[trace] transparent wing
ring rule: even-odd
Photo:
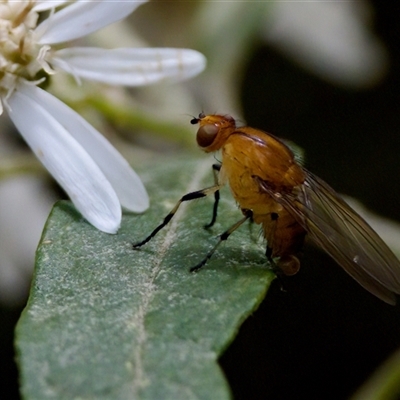
[[[308,233],[312,241],[324,250],[357,281],[366,289],[379,298],[390,304],[396,304],[396,298],[394,293],[400,294],[400,262],[389,248],[371,227],[348,205],[338,195],[332,188],[316,176],[305,170],[306,176],[304,183],[293,192],[288,194],[277,193],[269,188],[266,182],[260,181],[260,186],[295,217],[298,222]]]

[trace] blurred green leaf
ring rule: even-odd
[[[357,391],[351,398],[351,400],[398,400],[400,397],[400,350],[398,350],[376,370],[373,374]]]
[[[189,268],[201,260],[216,241],[216,236],[242,217],[227,190],[223,191],[218,221],[210,232],[201,227],[210,220],[213,198],[185,203],[168,226],[139,251],[133,251],[131,244],[142,239],[159,223],[184,193],[212,185],[211,159],[158,162],[159,166],[147,169],[141,174],[149,191],[152,201],[151,209],[143,215],[125,215],[118,235],[109,235],[98,231],[85,222],[69,202],[58,202],[50,215],[38,248],[35,274],[28,304],[21,317],[16,330],[16,343],[22,390],[25,399],[222,399],[230,397],[230,391],[217,362],[218,357],[233,339],[241,324],[262,300],[274,275],[266,266],[262,242],[258,240],[259,227],[243,226],[221,245],[207,265],[197,273],[190,273]]]

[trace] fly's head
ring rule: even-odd
[[[193,118],[190,122],[193,124],[200,124],[196,137],[197,142],[201,149],[207,152],[213,152],[218,150],[222,147],[229,136],[231,134],[236,130],[236,124],[234,118],[228,115],[220,115],[216,114],[210,115],[205,115],[204,113],[200,113],[198,118]]]

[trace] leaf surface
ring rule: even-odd
[[[36,267],[30,297],[16,330],[16,344],[24,399],[191,399],[230,398],[230,390],[216,360],[235,336],[241,324],[261,302],[274,275],[267,267],[258,227],[246,224],[232,234],[218,249],[203,269],[191,274],[188,269],[199,262],[216,242],[218,235],[242,217],[228,190],[224,189],[217,223],[210,231],[202,228],[211,218],[213,199],[204,199],[183,203],[175,217],[156,237],[139,250],[132,250],[132,243],[142,240],[159,224],[183,194],[212,185],[211,160],[186,160],[160,161],[158,167],[148,169],[141,174],[152,200],[151,210],[142,215],[124,215],[121,228],[116,236],[100,232],[86,222],[69,202],[58,202],[50,215],[37,251]]]

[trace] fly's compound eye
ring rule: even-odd
[[[206,124],[198,129],[197,135],[196,140],[197,138],[197,142],[200,147],[205,148],[211,145],[214,141],[219,131],[219,127],[215,125],[211,124]]]

